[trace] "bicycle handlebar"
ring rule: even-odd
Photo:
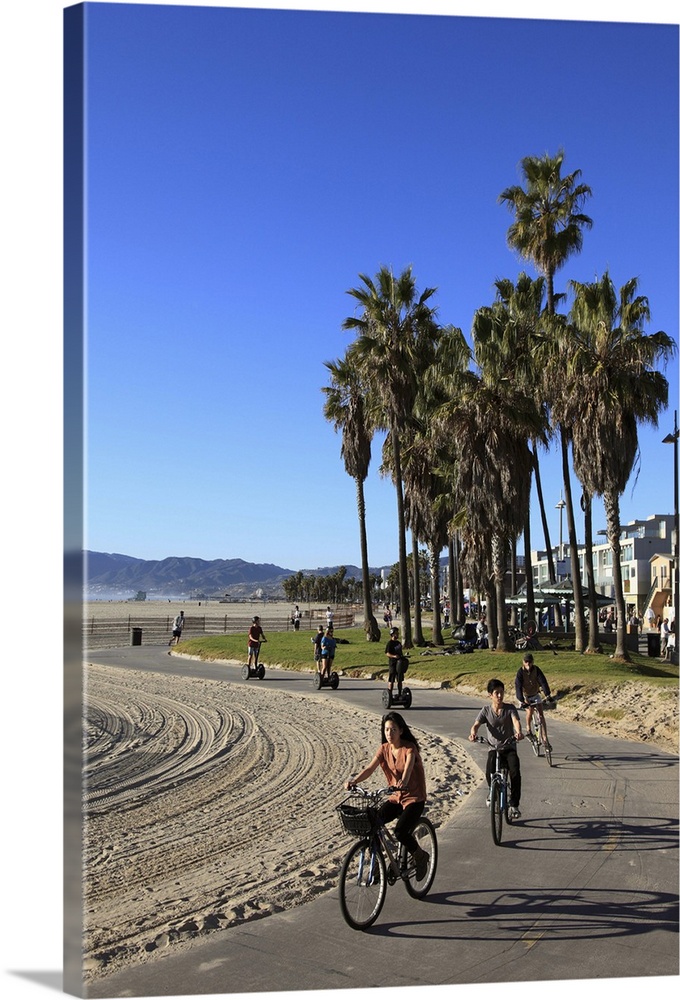
[[[552,708],[555,704],[555,700],[552,696],[533,702],[520,702],[519,707],[524,709],[538,707],[545,707]]]
[[[499,747],[493,745],[487,738],[477,735],[473,741],[488,745],[493,749],[497,750]],[[514,742],[517,742],[524,737],[523,733],[519,736],[512,734],[514,735],[509,739]]]
[[[364,797],[372,798],[376,798],[399,791],[405,792],[409,789],[406,787],[399,788],[396,786],[388,786],[384,788],[375,790],[364,789],[361,785],[349,783],[347,790],[357,793]]]

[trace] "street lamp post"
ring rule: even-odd
[[[673,444],[674,450],[674,528],[673,551],[673,584],[675,645],[674,658],[677,663],[678,655],[679,598],[679,529],[678,492],[678,437],[679,433],[677,419],[677,409],[674,414],[674,431],[663,439],[661,443]]]
[[[558,558],[561,563],[564,557],[563,548],[563,511],[566,506],[566,503],[562,495],[559,502],[555,505],[559,512],[559,543]]]

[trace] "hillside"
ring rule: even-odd
[[[139,591],[145,591],[149,597],[174,597],[194,595],[221,597],[228,593],[231,598],[246,598],[259,589],[271,597],[282,594],[282,582],[297,571],[272,564],[250,563],[242,559],[228,559],[206,560],[190,557],[169,556],[161,560],[144,560],[122,554],[87,551],[86,556],[87,593],[89,597],[124,598],[133,596]],[[336,566],[301,571],[305,575],[327,576],[338,570]],[[359,579],[361,572],[358,566],[346,566],[347,576]],[[381,569],[372,569],[378,574]]]

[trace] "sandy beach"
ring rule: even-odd
[[[92,666],[88,667],[85,785],[88,816],[86,838],[85,973],[98,977],[130,963],[154,960],[161,948],[178,947],[197,936],[300,904],[333,887],[340,863],[350,843],[333,811],[342,798],[341,783],[369,759],[379,743],[379,715],[343,705],[315,692],[301,698],[257,687]],[[429,816],[442,825],[482,778],[460,744],[417,731],[428,778]]]
[[[108,668],[95,663],[88,665],[84,772],[87,818],[84,860],[87,884],[84,949],[86,977],[101,977],[124,966],[158,959],[160,950],[181,948],[198,936],[298,905],[331,888],[349,842],[335,814],[343,781],[367,761],[379,743],[379,714],[354,708],[313,691],[303,697],[268,691],[265,687]],[[604,734],[647,742],[673,753],[678,752],[678,693],[631,681],[606,690],[589,691],[558,706],[559,720],[576,722]],[[464,744],[414,730],[422,746],[431,800],[428,811],[436,825],[444,824],[483,778]],[[478,698],[478,691],[459,689]]]

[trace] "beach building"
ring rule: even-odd
[[[625,598],[628,612],[636,611],[641,618],[650,604],[656,616],[662,615],[670,620],[674,619],[675,596],[673,592],[673,542],[674,514],[651,516],[644,520],[636,520],[622,526],[620,542],[621,546],[621,565]],[[594,573],[596,590],[614,600],[613,555],[605,530],[597,533],[593,548]],[[538,588],[549,581],[547,551],[532,551],[534,587]],[[557,580],[564,579],[571,571],[569,543],[562,545],[562,554],[556,545],[552,551],[557,570]],[[586,583],[585,556],[585,544],[578,544],[581,579]]]

